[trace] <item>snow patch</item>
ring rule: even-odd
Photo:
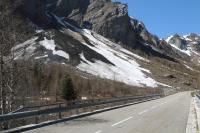
[[[42,29],[36,29],[36,33],[41,33],[45,31]]]
[[[38,38],[39,37],[34,37],[28,40],[23,43],[17,45],[10,50],[15,51],[22,48],[25,48],[32,44],[35,44],[35,42]]]
[[[66,59],[69,60],[69,54],[65,52],[62,50],[56,50],[56,48],[55,41],[53,40],[48,40],[45,36],[44,40],[39,42],[40,45],[44,46],[47,50],[51,50],[53,54],[53,55],[57,55]]]
[[[191,51],[189,50],[183,50],[172,44],[170,44],[172,47],[181,52],[188,55],[189,56],[191,56]]]
[[[14,53],[14,58],[15,56],[14,60],[20,59],[25,52],[27,56],[28,55],[32,56],[32,55],[36,49],[36,45],[35,47],[36,42],[35,42],[38,38],[39,37],[34,37],[28,40],[23,43],[17,45],[10,50]]]
[[[183,37],[186,41],[190,41],[191,43],[192,40],[188,38],[190,36],[188,35],[184,35]]]
[[[169,42],[173,37],[173,35],[170,36],[166,39],[165,39],[168,44]]]
[[[184,65],[185,67],[193,71],[194,71],[194,69],[185,64]]]
[[[81,63],[77,66],[77,68],[88,73],[105,78],[118,81],[123,82],[127,84],[142,87],[144,87],[144,85],[151,87],[157,87],[156,81],[148,77],[144,74],[143,74],[141,69],[137,63],[133,61],[134,62],[127,62],[122,59],[112,56],[110,57],[113,58],[113,59],[116,66],[111,65],[97,60],[93,63],[85,59],[83,52],[81,55],[80,53],[80,58],[82,59]],[[150,71],[143,69],[144,72],[144,70],[148,72]]]
[[[172,86],[162,83],[158,82],[157,81],[158,85],[166,87],[172,88]]]
[[[47,56],[49,55],[46,55],[42,56],[35,57],[36,61],[37,60],[45,58],[49,57]]]

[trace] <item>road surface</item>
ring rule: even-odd
[[[163,98],[138,104],[131,106],[102,113],[91,116],[62,123],[38,129],[33,130],[26,133],[185,133],[188,117],[191,99],[190,92],[182,92],[180,93]]]

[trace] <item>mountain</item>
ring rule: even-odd
[[[193,34],[182,37],[178,35],[175,35],[165,40],[159,38],[148,31],[143,23],[128,15],[128,6],[119,2],[113,2],[110,0],[47,0],[43,1],[39,0],[25,0],[17,9],[19,15],[23,17],[23,23],[27,26],[20,29],[23,31],[30,30],[29,35],[23,38],[24,41],[17,44],[10,49],[13,54],[14,52],[15,60],[33,60],[37,62],[42,62],[47,64],[50,62],[57,62],[65,65],[69,65],[81,72],[97,76],[104,79],[115,80],[132,86],[154,88],[167,88],[187,90],[192,89],[197,87],[197,83],[199,71],[199,67],[197,61],[199,61],[199,35]]]
[[[103,78],[113,79],[115,76],[115,80],[120,81],[126,83],[130,85],[139,86],[145,85],[151,87],[157,87],[158,83],[143,73],[150,73],[149,71],[141,67],[136,61],[136,59],[149,62],[148,60],[133,53],[125,49],[119,45],[110,41],[102,36],[90,30],[86,29],[81,29],[70,24],[66,21],[59,17],[54,16],[58,23],[63,26],[61,30],[45,31],[41,31],[25,42],[16,46],[11,49],[15,54],[16,59],[22,59],[26,58],[28,59],[33,58],[36,60],[44,60],[42,61],[54,60],[64,64],[70,63],[80,70],[99,76]],[[137,75],[137,78],[134,76]]]
[[[41,2],[37,0],[29,0],[25,5],[25,12],[34,23],[47,27],[55,26],[55,22],[49,17],[53,14],[59,17],[64,17],[65,20],[78,27],[83,28],[89,29],[117,43],[130,47],[134,49],[138,49],[144,52],[149,55],[158,56],[162,56],[170,60],[174,60],[167,55],[175,53],[166,52],[161,49],[168,49],[168,51],[171,51],[169,45],[160,45],[160,41],[158,37],[149,33],[142,22],[128,16],[128,6],[124,4],[117,2],[113,2],[110,0],[64,0],[56,1],[48,0],[44,2]],[[146,44],[151,44],[149,46]]]
[[[183,36],[181,36],[177,34],[173,36],[168,37],[166,40],[168,43],[168,44],[172,46],[174,50],[175,50],[181,54],[183,55],[184,54],[188,56],[189,56],[189,57],[193,63],[199,65],[200,59],[199,61],[200,53],[200,35],[192,33],[191,34]]]

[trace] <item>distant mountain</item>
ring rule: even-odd
[[[193,63],[198,64],[200,63],[200,59],[199,61],[200,55],[200,35],[192,33],[191,34],[183,36],[181,36],[177,34],[173,36],[171,36],[166,39],[167,43],[173,47],[173,49],[181,54],[184,54],[190,57],[193,62]]]

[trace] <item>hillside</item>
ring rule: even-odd
[[[21,101],[28,99],[26,104],[39,103],[45,97],[48,102],[62,101],[61,92],[63,77],[67,74],[71,75],[78,94],[79,100],[83,97],[92,98],[115,97],[130,95],[144,95],[154,93],[172,92],[197,89],[199,86],[199,63],[200,59],[199,54],[200,35],[192,34],[185,36],[174,35],[166,39],[160,39],[148,31],[143,23],[128,15],[128,6],[118,2],[113,2],[110,0],[50,0],[43,1],[37,0],[20,0],[10,3],[6,0],[3,0],[1,4],[5,7],[2,11],[0,22],[2,28],[1,49],[2,68],[9,69],[9,74],[5,80],[12,79],[14,74],[15,79],[7,83],[13,86],[9,88],[15,88],[15,93]],[[21,103],[17,101],[16,107]],[[9,60],[12,62],[3,63]]]

